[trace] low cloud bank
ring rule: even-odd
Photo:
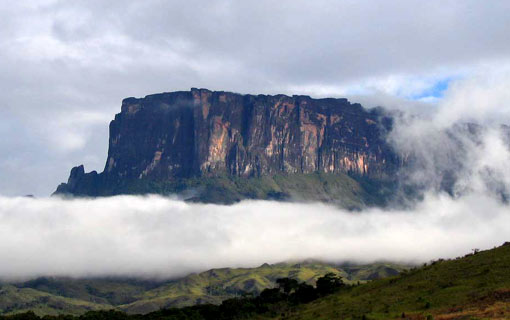
[[[354,262],[363,263],[381,260],[408,262],[421,262],[441,257],[453,257],[464,254],[475,248],[490,248],[510,239],[510,210],[498,200],[488,195],[472,193],[457,199],[443,194],[430,194],[411,211],[372,209],[361,212],[350,212],[322,204],[301,204],[264,201],[247,201],[231,206],[192,204],[157,196],[122,196],[92,200],[88,199],[63,200],[58,198],[41,199],[0,197],[0,277],[4,279],[16,279],[47,275],[74,276],[120,276],[177,277],[192,272],[216,267],[255,266],[265,262],[274,263],[291,259],[295,260],[312,258],[335,262]]]

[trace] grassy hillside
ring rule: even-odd
[[[188,306],[206,303],[218,304],[226,299],[247,294],[258,295],[263,289],[273,287],[277,278],[289,277],[312,284],[319,277],[329,272],[337,274],[354,283],[397,273],[405,269],[401,266],[386,264],[375,264],[364,266],[350,266],[340,267],[317,262],[309,261],[301,263],[283,263],[272,265],[265,264],[256,268],[233,268],[214,269],[173,281],[146,281],[131,279],[83,279],[61,278],[40,278],[18,284],[0,284],[0,314],[8,314],[32,310],[40,315],[70,314],[81,314],[89,310],[114,309],[125,311],[129,313],[146,313],[164,308]]]
[[[257,268],[215,269],[198,274],[191,275],[179,281],[162,285],[137,296],[137,301],[126,305],[119,306],[120,309],[131,313],[145,313],[163,308],[209,303],[218,304],[225,299],[242,296],[248,293],[258,295],[263,289],[274,287],[276,279],[287,277],[293,278],[299,281],[314,284],[317,278],[327,273],[333,273],[341,276],[351,283],[387,276],[388,269],[393,275],[405,269],[401,266],[388,264],[376,264],[354,267],[339,267],[317,262],[307,262],[298,264],[284,263],[272,265],[265,264]]]
[[[501,247],[486,251],[469,254],[464,257],[446,261],[442,260],[403,272],[397,276],[372,281],[361,284],[345,285],[335,279],[335,275],[326,276],[319,280],[315,288],[304,283],[263,290],[259,296],[228,299],[219,305],[205,304],[191,307],[162,309],[145,315],[129,315],[125,313],[113,311],[97,311],[86,313],[80,320],[96,319],[159,320],[195,319],[199,320],[258,319],[421,319],[510,319],[510,242]],[[262,266],[262,274],[274,274],[264,269],[278,270],[281,266]],[[209,272],[212,278],[221,276],[228,268]],[[17,318],[6,319],[40,319],[32,315],[26,314]],[[291,283],[290,279],[283,279],[280,283]],[[363,273],[367,270],[351,267]],[[196,275],[199,278],[207,274]]]
[[[19,288],[12,285],[4,284],[0,286],[0,306],[1,314],[22,313],[20,312],[32,311],[40,315],[56,315],[63,312],[76,315],[84,313],[91,310],[100,310],[110,308],[110,305],[106,304],[98,303],[60,296],[30,288]]]
[[[420,319],[466,319],[510,319],[510,243],[498,248],[468,255],[462,258],[445,261],[441,260],[420,268],[411,270],[395,277],[378,280],[344,290],[338,293],[298,307],[288,307],[282,310],[278,318],[293,319],[393,319],[397,318]]]

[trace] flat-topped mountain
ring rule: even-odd
[[[193,88],[189,91],[183,91],[150,95],[140,99],[128,98],[123,100],[121,111],[110,124],[109,150],[104,171],[85,173],[83,166],[73,167],[68,182],[58,186],[56,193],[83,196],[104,196],[120,194],[155,193],[178,193],[199,201],[229,203],[246,198],[262,199],[273,198],[281,199],[292,197],[306,200],[339,201],[351,206],[378,201],[379,195],[364,187],[363,181],[386,181],[391,178],[398,166],[398,158],[384,139],[392,120],[377,109],[367,110],[358,104],[352,104],[346,99],[314,99],[308,96],[264,95],[244,95],[228,92],[219,92]]]

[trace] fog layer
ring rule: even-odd
[[[256,266],[266,262],[275,263],[280,261],[312,258],[335,262],[353,262],[364,263],[379,260],[388,260],[400,262],[421,262],[441,257],[453,257],[469,252],[474,248],[487,248],[504,243],[510,233],[510,210],[497,199],[487,195],[472,193],[457,200],[444,194],[429,195],[411,211],[372,209],[361,212],[349,212],[321,204],[303,204],[262,201],[247,201],[231,206],[192,204],[157,196],[122,196],[92,200],[88,199],[64,200],[58,199],[0,198],[0,274],[2,278],[26,278],[43,275],[98,276],[105,275],[122,275],[176,277],[189,273],[215,267]]]

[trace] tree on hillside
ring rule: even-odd
[[[307,303],[314,300],[318,297],[317,292],[317,291],[313,286],[308,284],[304,282],[303,282],[298,285],[298,286],[294,293],[291,295],[291,299],[296,303]]]
[[[298,281],[296,279],[286,278],[279,278],[281,279],[277,279],[276,282],[278,284],[278,288],[284,292],[285,294],[289,295],[292,291],[297,289],[299,285]]]
[[[259,300],[263,303],[276,303],[284,299],[285,299],[285,297],[281,292],[279,288],[275,288],[271,289],[265,289],[261,292],[259,296]]]
[[[327,274],[317,280],[316,285],[317,293],[320,295],[327,295],[335,292],[346,285],[344,283],[341,278],[342,277],[340,277],[333,273],[327,273]]]

